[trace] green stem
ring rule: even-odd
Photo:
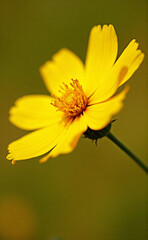
[[[128,155],[146,172],[147,175],[148,173],[148,168],[137,156],[133,153],[123,144],[111,133],[110,133],[106,136],[111,140],[119,147]]]

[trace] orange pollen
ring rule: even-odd
[[[62,111],[67,117],[75,117],[79,115],[86,109],[87,103],[87,97],[86,97],[82,88],[82,87],[77,79],[75,80],[72,79],[70,86],[69,86],[63,82],[63,86],[59,87],[62,89],[58,92],[62,93],[60,97],[54,97],[56,98],[54,102],[51,103],[52,105],[56,107],[58,111]]]

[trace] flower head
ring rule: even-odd
[[[144,55],[138,48],[138,44],[135,39],[131,41],[118,59],[116,61],[118,44],[115,31],[112,25],[101,27],[100,25],[92,28],[89,39],[88,47],[85,65],[82,62],[74,53],[67,49],[63,49],[54,55],[51,61],[47,61],[41,68],[40,71],[46,86],[52,96],[38,95],[33,95],[25,96],[17,100],[14,106],[10,110],[10,121],[18,127],[28,130],[35,130],[27,135],[11,143],[8,148],[9,152],[6,158],[14,163],[18,160],[28,159],[49,153],[39,161],[44,162],[51,157],[55,157],[61,154],[71,152],[75,147],[81,135],[89,128],[89,133],[93,130],[99,130],[103,129],[111,123],[113,116],[121,110],[128,89],[127,85],[119,94],[115,94],[117,89],[129,79],[137,69],[143,61]]]
[[[80,85],[78,79],[74,80],[72,78],[72,82],[70,84],[70,88],[67,84],[63,83],[64,87],[65,88],[61,87],[63,91],[61,97],[55,97],[54,103],[50,103],[54,106],[60,111],[62,111],[65,115],[65,116],[70,118],[70,117],[74,118],[78,116],[83,113],[87,106],[87,102],[88,102],[87,98],[85,95],[81,85]]]

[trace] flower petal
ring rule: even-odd
[[[83,132],[84,133],[87,129],[87,125],[83,115],[78,116],[80,117],[75,118],[75,120],[70,124],[68,129],[67,130],[65,134],[61,140],[51,152],[45,156],[40,160],[41,163],[45,162],[51,157],[56,157],[61,154],[69,153],[69,152],[73,151],[77,144],[79,139]]]
[[[132,40],[124,51],[119,58],[112,68],[105,77],[99,85],[98,87],[90,99],[91,103],[93,104],[107,100],[109,98],[116,92],[117,88],[127,81],[137,69],[142,62],[144,57],[144,54],[138,49],[137,51],[138,43],[134,41],[136,40]]]
[[[49,151],[57,145],[61,138],[65,133],[66,129],[62,124],[53,123],[48,127],[32,132],[13,142],[8,146],[9,154],[7,155],[7,159],[10,160],[21,160],[33,158],[44,154]]]
[[[90,128],[94,130],[99,130],[105,127],[111,122],[113,115],[117,114],[122,108],[123,107],[123,103],[122,102],[125,98],[127,92],[129,88],[127,85],[124,90],[117,95],[111,98],[107,101],[89,106],[83,114],[89,127]]]
[[[119,73],[115,76],[113,71],[111,69],[108,73],[102,80],[100,84],[93,94],[91,96],[89,99],[90,105],[105,101],[111,97],[117,90],[121,81],[123,80],[128,71],[126,67],[124,67],[118,72]]]
[[[54,122],[58,122],[62,115],[62,113],[58,111],[57,112],[55,107],[51,105],[51,100],[52,102],[53,98],[45,95],[28,95],[18,99],[15,103],[15,107],[14,105],[10,110],[10,122],[17,126],[18,127],[27,130],[32,130],[44,127],[49,125],[53,123]]]
[[[47,61],[40,69],[40,71],[46,86],[49,91],[54,94],[57,95],[60,89],[59,87],[61,86],[63,82],[67,84],[68,83],[72,80],[70,79],[78,79],[81,84],[83,78],[84,66],[82,62],[79,58],[79,57],[74,54],[74,53],[67,49],[62,49],[54,55],[52,59],[52,61]]]
[[[117,41],[117,37],[113,26],[112,25],[106,26],[108,25],[104,25],[102,29],[100,25],[92,28],[90,35],[86,59],[86,70],[85,74],[84,91],[86,92],[87,96],[89,96],[93,93],[97,86],[98,84],[99,86],[101,80],[109,69],[111,68],[115,61],[117,54],[118,45]]]
[[[116,77],[123,68],[123,67],[128,69],[127,73],[124,77],[120,83],[120,85],[121,85],[127,81],[134,73],[138,68],[142,62],[144,58],[144,54],[140,51],[142,50],[136,49],[138,48],[138,44],[135,39],[131,41],[121,55],[118,59],[113,68],[113,74],[114,74],[113,78],[117,78]]]

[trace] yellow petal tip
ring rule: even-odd
[[[13,160],[13,158],[12,154],[8,154],[6,157],[7,160]]]
[[[11,164],[12,162],[12,165],[15,165],[16,161],[17,160],[12,160]]]
[[[16,161],[15,159],[14,161],[14,156],[13,158],[12,154],[8,154],[6,157],[7,160],[11,161],[12,165],[15,165]]]
[[[39,164],[40,162],[41,164],[47,162],[47,161],[50,157],[50,155],[48,153],[47,155],[43,157],[39,160]]]

